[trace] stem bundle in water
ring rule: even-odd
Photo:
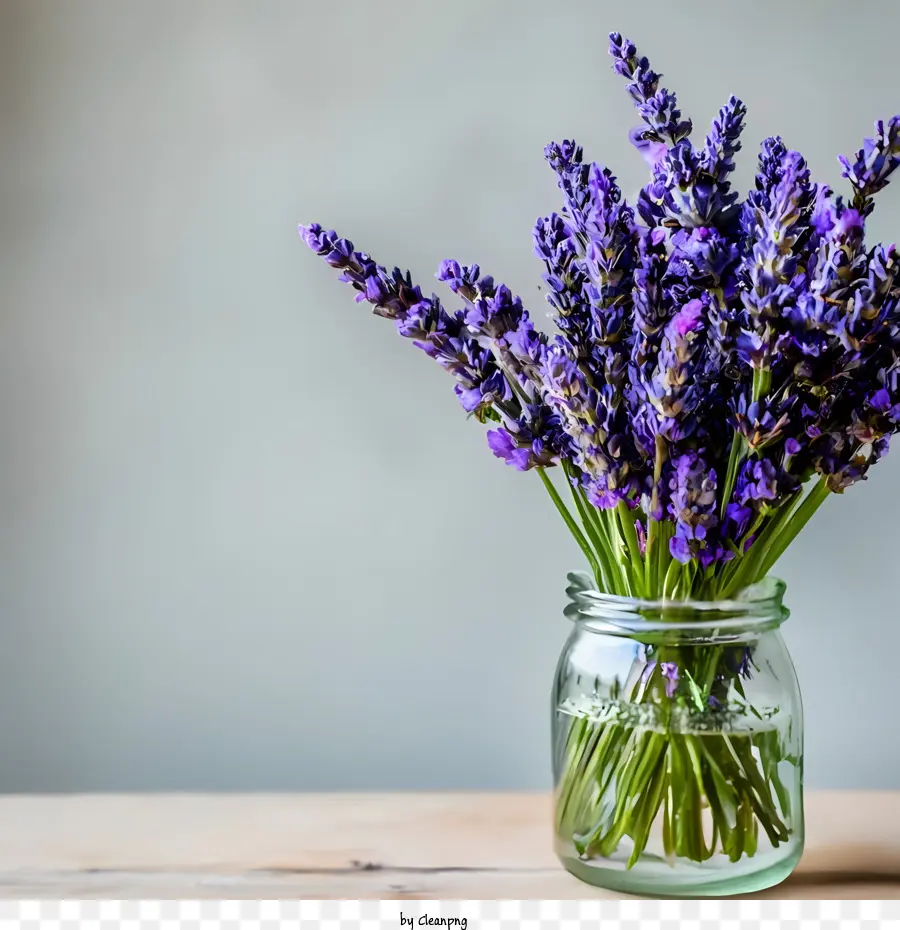
[[[676,857],[700,863],[715,855],[725,855],[733,862],[756,853],[761,832],[774,849],[791,838],[790,784],[780,773],[784,763],[794,765],[777,729],[761,727],[758,731],[708,732],[668,732],[612,719],[605,721],[575,716],[566,735],[565,758],[556,798],[556,829],[558,838],[572,847],[583,860],[620,858],[630,870],[650,846],[648,853],[673,864]]]
[[[802,847],[800,708],[794,673],[776,625],[783,619],[779,585],[771,584],[741,618],[707,620],[701,607],[684,604],[677,609],[587,593],[571,575],[573,606],[567,613],[577,623],[560,663],[555,700],[555,825],[558,853],[573,873],[592,880],[584,870],[603,871],[596,883],[616,887],[608,873],[639,871],[649,883],[679,867],[695,873],[698,890],[723,862],[737,864],[738,872],[796,858]],[[640,620],[650,631],[628,628]],[[623,890],[642,890],[622,879]],[[629,617],[630,608],[644,616]]]

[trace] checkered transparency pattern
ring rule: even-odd
[[[875,930],[881,928],[900,930],[900,901],[763,901],[741,900],[653,901],[632,899],[608,901],[95,901],[0,901],[0,930],[186,930],[273,930],[283,927],[311,930],[390,930],[450,927],[465,930],[574,930],[582,928],[613,930],[774,930],[783,926],[792,930]]]

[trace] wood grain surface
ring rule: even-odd
[[[579,882],[562,869],[552,852],[550,799],[547,794],[400,793],[394,794],[196,795],[136,795],[0,796],[0,898],[341,898],[508,899],[618,897]],[[900,792],[807,792],[807,848],[799,867],[787,882],[756,897],[785,898],[900,898]]]

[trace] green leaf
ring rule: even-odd
[[[701,690],[687,669],[684,669],[684,674],[688,683],[688,688],[690,696],[696,708],[701,711],[706,708],[706,701]]]

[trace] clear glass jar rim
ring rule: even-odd
[[[779,626],[790,614],[782,602],[786,586],[782,580],[771,576],[738,592],[736,596],[720,600],[670,599],[649,599],[610,594],[596,590],[593,580],[586,572],[569,573],[566,591],[570,601],[564,612],[569,619],[586,626],[605,629],[611,625],[627,631],[682,630],[701,633],[705,630],[720,632],[731,630]]]

